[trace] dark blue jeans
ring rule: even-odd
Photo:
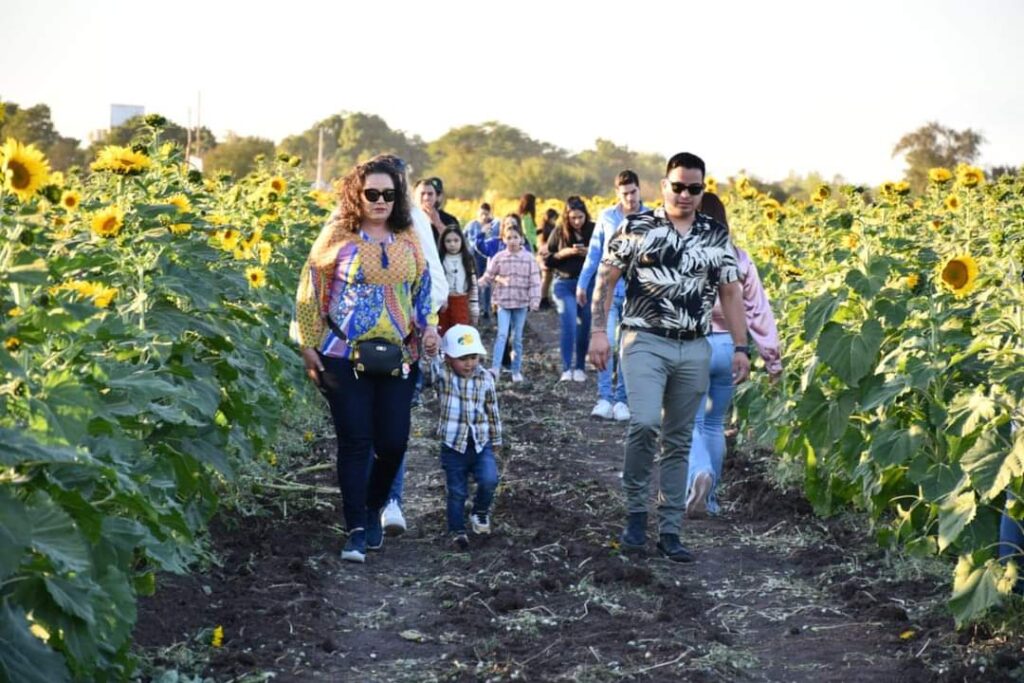
[[[441,450],[441,463],[446,475],[447,507],[447,517],[448,531],[457,533],[465,531],[465,503],[468,497],[469,477],[471,473],[476,482],[476,489],[473,508],[474,512],[489,512],[499,480],[498,469],[490,443],[477,451],[471,437],[465,453],[461,453],[442,443]]]
[[[350,360],[321,356],[324,368],[321,378],[321,390],[329,404],[337,438],[337,471],[347,529],[366,527],[367,510],[377,511],[384,505],[407,446],[410,428],[411,398],[418,372],[415,365],[407,378],[360,374],[357,379]]]

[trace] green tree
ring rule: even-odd
[[[980,133],[969,128],[961,131],[945,127],[936,122],[931,122],[905,135],[896,143],[892,153],[893,157],[903,154],[907,163],[905,177],[915,191],[920,191],[927,185],[929,168],[944,167],[952,170],[959,163],[973,163],[978,157],[984,138]]]
[[[52,123],[50,107],[42,103],[24,109],[14,103],[3,103],[3,116],[0,122],[0,142],[10,136],[26,144],[33,144],[46,155],[53,170],[65,171],[68,167],[83,163],[84,156],[77,139],[60,135]]]
[[[248,174],[255,166],[255,157],[261,154],[269,158],[273,157],[276,149],[272,140],[256,137],[242,137],[230,132],[227,139],[205,154],[203,158],[205,171],[209,173],[229,172],[236,178],[240,178]]]
[[[103,138],[93,143],[88,149],[87,156],[89,160],[94,159],[102,148],[108,145],[128,146],[137,141],[137,137],[144,126],[144,115],[130,118],[120,125],[109,130]],[[188,143],[189,137],[188,129],[168,119],[160,131],[160,140],[176,143],[185,149]],[[200,143],[200,152],[207,152],[213,149],[217,144],[216,138],[208,128],[200,127],[198,137],[192,141],[192,151],[195,151],[197,142]]]

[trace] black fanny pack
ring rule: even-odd
[[[350,359],[356,372],[371,375],[401,377],[404,373],[404,356],[402,346],[383,339],[371,339],[354,342],[350,342],[331,317],[327,315],[327,323],[336,336],[349,344],[351,349]]]

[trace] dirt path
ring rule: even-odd
[[[683,540],[696,552],[697,562],[680,566],[652,555],[638,560],[619,556],[615,542],[624,516],[618,478],[625,426],[588,417],[596,396],[592,374],[585,385],[556,383],[557,321],[549,311],[530,318],[526,354],[527,384],[501,386],[502,409],[510,440],[494,514],[495,534],[472,539],[469,553],[454,552],[444,537],[444,486],[431,429],[432,404],[416,411],[406,493],[410,531],[359,566],[339,562],[342,537],[338,495],[308,493],[277,500],[273,515],[223,518],[213,530],[220,566],[204,574],[162,578],[157,595],[142,602],[136,640],[157,665],[231,681],[351,681],[616,681],[889,681],[962,680],[968,665],[949,664],[960,656],[951,622],[940,609],[948,587],[905,563],[894,565],[852,525],[817,520],[800,497],[781,493],[766,482],[762,458],[735,453],[727,463],[723,517],[686,523]],[[324,440],[302,465],[332,461],[333,442]],[[309,472],[304,482],[333,487],[333,468]],[[208,649],[209,628],[224,626],[224,647]]]

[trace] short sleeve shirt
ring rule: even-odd
[[[684,236],[678,232],[661,208],[654,211],[628,216],[607,245],[602,262],[621,270],[627,285],[621,324],[627,328],[694,332],[707,335],[711,328],[711,316],[719,285],[739,280],[737,260],[726,226],[704,214],[698,213],[689,231]]]

